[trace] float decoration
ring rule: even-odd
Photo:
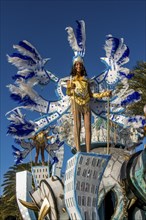
[[[111,34],[106,37],[104,48],[106,56],[100,60],[106,64],[106,70],[90,79],[91,91],[101,92],[108,90],[112,90],[112,96],[110,99],[110,107],[106,97],[101,100],[95,99],[91,99],[91,111],[94,119],[92,123],[93,134],[92,145],[100,141],[106,143],[107,135],[102,135],[108,127],[105,121],[108,117],[107,110],[110,115],[109,121],[116,127],[110,129],[112,138],[110,147],[111,158],[107,155],[109,159],[101,180],[101,185],[99,182],[98,199],[96,202],[98,205],[98,209],[102,206],[103,211],[102,216],[98,210],[96,214],[97,219],[105,219],[103,214],[106,211],[102,205],[103,200],[106,204],[106,194],[113,190],[114,195],[119,199],[114,199],[113,215],[110,219],[116,219],[120,220],[127,219],[127,213],[135,203],[136,205],[132,211],[132,215],[136,216],[135,207],[139,207],[140,215],[143,216],[143,211],[145,208],[145,200],[143,194],[139,192],[144,189],[144,185],[143,172],[145,171],[144,166],[145,150],[138,155],[131,152],[128,148],[132,149],[136,146],[141,143],[143,136],[142,128],[146,125],[146,121],[144,116],[127,116],[125,113],[125,108],[132,103],[140,101],[141,92],[129,89],[128,81],[132,76],[127,68],[123,67],[129,60],[129,49],[124,42],[123,38],[119,39],[114,37]],[[10,63],[18,68],[17,74],[13,77],[14,83],[7,86],[10,90],[11,98],[17,102],[18,106],[7,113],[10,124],[8,128],[8,134],[13,136],[24,150],[22,151],[13,146],[14,154],[16,157],[16,163],[22,162],[35,146],[29,139],[43,130],[52,129],[52,124],[54,124],[54,130],[56,137],[54,142],[45,146],[45,150],[51,155],[51,148],[53,153],[58,154],[62,161],[64,150],[61,149],[64,142],[73,147],[72,133],[73,121],[70,110],[70,98],[62,90],[67,87],[67,82],[71,77],[59,78],[51,72],[45,69],[45,65],[48,60],[42,58],[34,46],[27,41],[23,40],[13,47],[18,51],[7,58]],[[38,183],[39,188],[30,193],[33,203],[29,204],[26,200],[19,195],[19,202],[30,209],[38,209],[40,220],[49,215],[54,216],[59,219],[65,214],[65,219],[69,219],[70,211],[66,212],[63,196],[57,194],[55,183],[58,181],[58,188],[62,187],[60,192],[63,192],[64,185],[56,174],[63,178],[60,171],[62,167],[62,162],[59,167],[55,163],[51,178],[49,172],[48,177],[42,178]],[[46,85],[51,81],[55,82],[57,96],[55,101],[47,100],[40,95],[35,89],[36,85]],[[74,45],[75,59],[77,50],[82,58],[85,52],[85,44],[78,45],[79,41],[75,41],[73,29],[69,27],[66,29],[69,36],[70,46]],[[42,115],[34,120],[27,120],[24,114],[20,110],[35,111]],[[105,148],[98,148],[94,145],[92,149],[95,156],[106,155]],[[77,21],[78,27],[77,35],[81,37],[81,32],[85,34],[85,25],[84,21]],[[117,140],[120,147],[126,149],[112,149],[111,145],[115,146]],[[88,160],[91,155],[86,153],[83,153],[83,159]],[[82,145],[85,145],[84,134],[84,130],[81,135]],[[125,142],[122,136],[125,131],[125,135],[127,135],[129,142]],[[121,90],[116,90],[119,83],[124,85]],[[114,128],[121,132],[116,137]],[[83,208],[81,211],[81,217],[86,216]],[[99,136],[95,134],[100,123]],[[133,139],[131,135],[135,129],[136,134]],[[75,170],[79,169],[80,164],[76,163]],[[136,182],[140,177],[141,186]],[[127,185],[127,180],[131,181],[131,185]],[[76,181],[74,190],[78,186]],[[25,181],[29,178],[27,173]],[[77,154],[73,157],[77,160]],[[52,203],[48,202],[51,197]],[[103,119],[102,123],[97,121]],[[79,202],[77,197],[75,203]],[[127,174],[123,172],[127,169]],[[58,201],[62,202],[60,204],[56,203]],[[43,169],[42,165],[39,169]],[[82,41],[85,42],[85,37]],[[72,162],[68,161],[68,164]]]

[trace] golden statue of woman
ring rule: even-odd
[[[90,100],[92,98],[96,98],[100,99],[104,97],[107,97],[111,95],[111,91],[107,91],[102,93],[92,93],[90,89],[89,80],[88,80],[86,71],[84,66],[82,57],[78,56],[73,62],[73,65],[71,73],[72,79],[67,82],[67,92],[66,90],[67,95],[71,97],[72,113],[73,113],[74,123],[74,140],[77,151],[80,151],[80,142],[81,122],[81,116],[83,117],[85,130],[86,151],[90,153],[91,143],[91,119]]]

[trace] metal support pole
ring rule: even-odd
[[[110,137],[110,97],[108,97],[107,100],[107,153],[108,155],[110,151],[109,147]]]

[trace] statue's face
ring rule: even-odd
[[[75,68],[78,74],[79,73],[82,71],[82,67],[83,67],[82,63],[77,61],[75,64]]]

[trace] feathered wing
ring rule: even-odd
[[[24,55],[32,57],[35,61],[43,60],[42,59],[42,58],[34,46],[29,42],[25,40],[21,41],[20,41],[18,45],[14,45],[13,48],[18,50],[18,51]]]
[[[99,84],[99,89],[102,88],[114,90],[119,82],[122,82],[124,79],[124,84],[130,78],[133,76],[130,74],[129,73],[129,69],[122,66],[125,64],[129,61],[129,49],[124,42],[123,38],[119,39],[112,36],[113,35],[108,35],[105,42],[104,49],[105,49],[106,57],[101,57],[101,61],[105,63],[106,67],[106,70],[95,78],[95,79]]]
[[[36,123],[30,120],[26,120],[24,114],[23,116],[19,109],[16,110],[14,110],[13,113],[11,113],[8,119],[10,122],[10,126],[9,124],[7,133],[13,136],[14,138],[19,139],[23,138],[24,139],[30,137],[34,134],[36,126]]]
[[[23,104],[23,106],[22,106],[17,107],[6,114],[9,115],[7,120],[10,120],[10,124],[8,128],[8,133],[15,137],[16,138],[23,138],[23,139],[30,136],[34,131],[36,132],[47,127],[50,123],[54,122],[64,114],[70,107],[70,102],[69,97],[63,94],[61,86],[62,81],[60,81],[60,83],[57,88],[57,92],[60,100],[56,101],[52,101],[50,102],[45,100],[29,87],[29,89],[27,89],[27,87],[25,83],[21,83],[19,87],[12,85],[9,86],[12,93],[11,95],[13,99],[17,101],[19,104]],[[27,121],[22,114],[17,116],[17,114],[18,110],[20,114],[20,108],[35,111],[42,113],[44,113],[44,115],[37,119],[33,122]],[[17,125],[16,119],[18,118],[19,119],[19,123]],[[21,127],[21,129],[19,132],[19,127]],[[27,129],[24,128],[29,128]]]
[[[23,161],[32,150],[33,150],[34,146],[29,142],[27,142],[23,140],[21,140],[20,143],[19,143],[24,150],[20,150],[13,145],[12,144],[13,154],[15,158],[15,163],[18,164],[22,163]]]
[[[84,56],[85,52],[85,43],[86,39],[85,28],[85,22],[83,20],[80,20],[76,21],[77,23],[76,36],[75,34],[72,27],[68,27],[64,30],[66,30],[68,34],[68,40],[70,45],[73,50],[75,55],[80,54],[82,56]]]
[[[45,149],[49,154],[52,150],[53,152],[58,150],[64,143],[64,141],[60,141],[59,137],[57,134],[55,141],[52,143],[48,143],[45,148]]]
[[[128,72],[130,72],[128,68],[123,67],[129,60],[129,49],[125,43],[123,38],[119,39],[112,36],[113,35],[108,35],[105,42],[104,49],[107,57],[101,57],[101,61],[105,63],[106,69],[101,74],[94,78],[96,86],[98,92],[101,92],[105,90],[112,90],[112,97],[110,100],[110,120],[124,127],[129,127],[131,126],[136,128],[143,127],[144,122],[142,117],[137,116],[133,117],[129,117],[125,115],[125,108],[132,103],[140,101],[141,97],[141,93],[139,91],[135,91],[129,88],[128,81],[133,75]],[[107,117],[107,97],[102,100],[91,100],[92,104],[91,106],[92,110],[96,115],[106,119]],[[123,83],[123,88],[119,90],[116,86],[120,83]]]
[[[18,68],[15,85],[8,85],[14,99],[18,101],[24,108],[46,114],[35,120],[34,122],[30,121],[26,121],[20,112],[18,112],[18,108],[11,114],[9,119],[11,123],[7,132],[11,134],[16,138],[26,139],[36,132],[46,127],[67,112],[69,108],[69,97],[63,94],[62,83],[66,88],[66,80],[69,79],[60,80],[52,73],[44,69],[45,60],[41,58],[37,51],[29,42],[24,41],[15,46],[19,53],[13,54],[8,60]],[[107,38],[105,46],[106,57],[102,59],[105,63],[107,68],[103,73],[96,77],[93,80],[97,86],[97,91],[100,92],[107,89],[113,90],[113,96],[111,100],[110,110],[111,120],[115,121],[123,125],[125,121],[123,121],[128,119],[120,114],[125,111],[125,106],[134,101],[138,101],[140,97],[139,94],[134,91],[128,89],[128,79],[131,77],[127,68],[123,67],[124,64],[128,62],[129,49],[124,43],[123,39],[119,39],[115,38],[110,35]],[[86,38],[85,33],[85,25],[84,21],[77,21],[78,25],[76,34],[78,35],[76,37],[73,30],[71,27],[67,27],[68,37],[69,42],[75,53],[84,55],[85,51],[85,42]],[[46,84],[51,78],[56,83],[58,83],[57,89],[57,93],[59,97],[59,100],[50,102],[42,98],[32,87],[38,83]],[[91,104],[92,111],[97,115],[106,118],[107,116],[107,102],[106,98],[103,100],[92,100],[92,106]],[[115,89],[119,82],[125,83],[125,90],[122,91],[122,95],[114,93]],[[58,144],[54,143],[53,148],[58,148]],[[21,128],[21,133],[19,132],[19,128]]]
[[[27,80],[35,77],[37,82],[38,83],[43,85],[49,84],[47,83],[51,80],[57,83],[58,79],[54,74],[49,71],[45,70],[45,65],[50,58],[45,58],[43,59],[36,49],[32,44],[25,40],[18,42],[18,45],[15,45],[12,47],[18,51],[16,52],[11,55],[7,55],[8,59],[8,62],[17,67],[18,68],[18,72],[13,77],[14,80],[21,78]]]
[[[21,70],[26,69],[35,70],[37,64],[41,64],[42,60],[41,56],[40,55],[37,51],[35,47],[31,45],[28,41],[24,40],[25,41],[20,41],[18,45],[14,45],[13,48],[17,50],[18,50],[19,53],[14,53],[10,56],[8,56],[8,62],[12,63],[14,65],[19,69]]]

